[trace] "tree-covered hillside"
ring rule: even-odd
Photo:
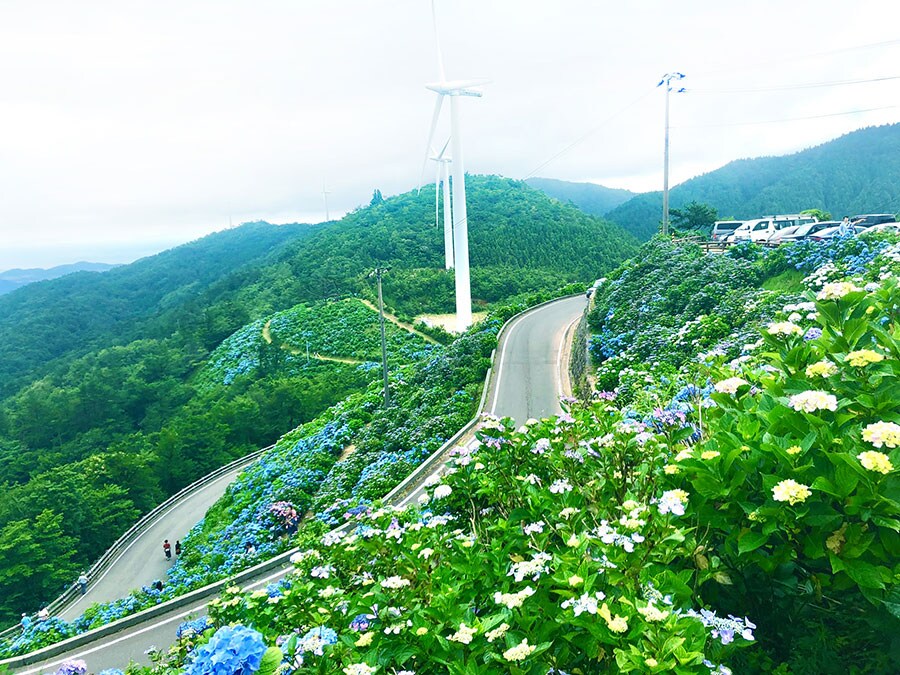
[[[385,301],[406,316],[428,311],[453,312],[453,273],[444,270],[442,226],[435,226],[433,191],[409,192],[351,213],[341,221],[324,226],[308,240],[284,249],[277,262],[261,274],[259,293],[274,305],[278,303],[266,289],[276,289],[298,302],[357,293],[371,286],[363,275],[375,266],[391,266],[391,273],[385,277]],[[555,287],[568,282],[591,280],[635,251],[636,240],[615,226],[550,198],[521,182],[494,176],[469,176],[467,187],[473,302],[479,306],[519,293]]]
[[[535,177],[524,181],[529,185],[564,203],[571,203],[590,215],[604,216],[611,210],[633,198],[636,194],[628,190],[611,188],[593,183],[573,182],[547,178]]]
[[[118,266],[114,264],[83,262],[61,265],[45,269],[43,268],[12,269],[0,272],[0,296],[22,286],[38,281],[54,279],[74,273],[83,271],[90,272],[104,272]]]
[[[304,237],[313,229],[303,225],[274,226],[266,223],[249,223],[100,274],[79,273],[52,280],[30,284],[0,298],[0,396],[11,393],[60,357],[83,355],[94,349],[127,343],[138,338],[168,336],[176,330],[193,332],[200,342],[211,347],[246,322],[246,315],[239,317],[223,316],[223,308],[212,308],[197,302],[204,292],[222,279],[240,279],[245,265],[268,255],[286,242]]]
[[[900,123],[863,129],[824,144],[787,156],[736,160],[717,170],[694,178],[670,189],[670,206],[678,209],[693,200],[715,207],[721,216],[743,219],[772,214],[794,213],[811,208],[820,208],[838,217],[866,213],[898,213],[900,208]],[[662,192],[640,194],[610,212],[607,218],[632,232],[641,239],[648,239],[658,228],[662,210]]]

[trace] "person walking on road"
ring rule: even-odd
[[[171,546],[168,540],[166,539],[163,544],[163,548],[165,556],[167,560],[171,560],[172,551],[171,550]]]
[[[175,547],[175,554],[176,556],[180,556],[182,551],[182,547],[180,541],[181,540],[176,540]]]
[[[86,594],[87,587],[88,583],[88,578],[84,570],[78,578],[77,582],[79,586],[80,591],[82,595]]]

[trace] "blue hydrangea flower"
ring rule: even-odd
[[[233,627],[228,626],[219,628],[206,645],[201,646],[195,653],[195,657],[185,672],[186,675],[252,675],[259,668],[263,655],[267,648],[260,633],[244,626],[238,625]]]

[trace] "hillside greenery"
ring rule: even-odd
[[[736,160],[719,169],[688,180],[670,189],[670,207],[680,209],[692,201],[710,205],[724,218],[747,219],[769,215],[798,213],[802,210],[816,208],[832,213],[837,218],[867,213],[900,213],[900,194],[896,189],[900,176],[900,123],[862,129],[821,145],[786,156]],[[605,216],[645,241],[658,231],[662,210],[662,193],[657,191],[641,194],[608,212]]]
[[[524,181],[529,185],[564,203],[571,203],[590,215],[603,216],[614,208],[626,202],[636,195],[632,192],[624,189],[609,188],[595,183],[573,182],[548,178],[534,177]]]
[[[210,608],[209,615],[180,626],[172,649],[156,651],[152,668],[131,667],[131,673],[206,673],[217,667],[228,673],[424,673],[542,675],[548,673],[778,673],[785,675],[897,672],[896,636],[900,624],[900,486],[896,467],[900,461],[900,334],[898,327],[900,245],[890,242],[864,257],[840,251],[789,290],[797,297],[757,323],[754,343],[735,359],[723,348],[682,360],[677,379],[647,372],[640,393],[601,391],[588,402],[569,401],[563,415],[522,425],[486,416],[475,449],[457,449],[450,469],[414,505],[402,510],[357,499],[340,504],[333,514],[350,526],[340,531],[305,530],[294,535],[293,571],[285,580],[256,591],[231,586]],[[753,265],[768,256],[748,246],[733,260]],[[769,267],[807,265],[809,256],[791,260],[783,253]]]
[[[385,278],[385,296],[394,311],[409,318],[422,311],[452,311],[453,274],[444,270],[442,232],[433,225],[433,205],[428,195],[411,192],[358,210],[341,221],[317,227],[248,224],[99,275],[83,273],[29,285],[0,298],[0,538],[31,556],[29,564],[5,556],[0,567],[0,614],[6,621],[50,599],[73,580],[72,570],[88,565],[139,516],[188,483],[250,450],[266,446],[380,376],[374,360],[381,358],[376,313],[352,297],[375,299],[374,285],[367,275],[374,264],[391,268]],[[521,183],[493,177],[472,177],[470,194],[472,274],[476,307],[484,307],[523,292],[557,289],[564,280],[585,283],[613,267],[634,250],[635,243],[617,228],[552,200]],[[392,368],[417,362],[431,349],[422,338],[388,326]],[[44,531],[31,531],[27,525],[43,515]],[[67,543],[60,555],[57,539]]]

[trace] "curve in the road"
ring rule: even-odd
[[[562,354],[569,330],[584,310],[585,305],[583,295],[549,302],[518,315],[509,321],[502,331],[493,379],[489,383],[490,393],[481,406],[500,416],[509,416],[522,423],[527,419],[560,413],[559,394],[568,389]],[[206,602],[219,594],[217,587],[202,598],[194,594],[187,605],[172,601],[172,609],[164,614],[156,612],[153,618],[108,638],[101,643],[81,646],[66,654],[59,654],[25,669],[13,671],[22,675],[34,675],[54,670],[67,658],[84,658],[94,672],[109,668],[123,668],[131,661],[148,664],[147,645],[167,645],[172,642],[177,623],[204,612]],[[286,563],[278,569],[262,564],[264,577],[243,585],[247,589],[260,587],[287,574],[293,568],[288,562],[289,552],[278,557]],[[420,483],[434,471],[421,472]],[[154,546],[161,544],[153,539]]]

